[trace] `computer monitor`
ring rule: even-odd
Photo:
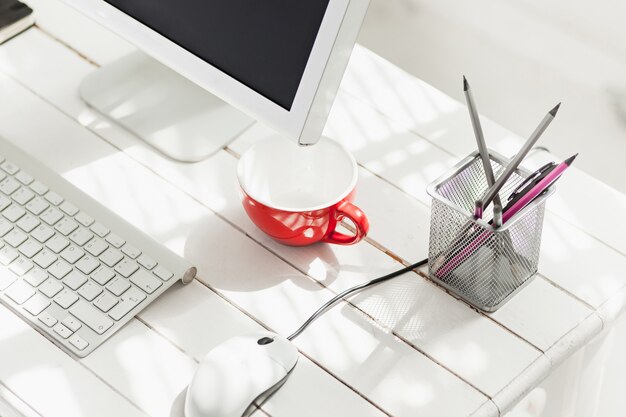
[[[140,51],[105,66],[87,77],[81,85],[81,95],[85,101],[173,158],[186,161],[197,161],[221,148],[257,120],[302,145],[312,145],[319,141],[370,0],[63,0],[134,44]]]

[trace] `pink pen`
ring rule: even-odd
[[[577,156],[579,154],[575,154],[561,163],[526,193],[522,196],[511,206],[506,208],[508,209],[503,214],[503,223],[525,207],[554,183],[571,164]]]

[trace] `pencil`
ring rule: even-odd
[[[478,113],[471,88],[465,76],[463,75],[464,93],[470,116],[475,137],[484,168],[488,188],[494,185],[495,179],[490,159]],[[494,224],[498,227],[502,225],[502,205],[499,195],[494,196],[494,205],[493,216]]]
[[[483,195],[481,199],[477,200],[474,215],[478,218],[482,218],[483,210],[495,197],[506,182],[517,168],[533,146],[554,119],[561,103],[559,103],[546,115],[532,134],[512,160],[507,166],[504,171],[496,181],[494,185],[487,190]]]

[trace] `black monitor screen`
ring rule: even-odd
[[[193,54],[209,63],[284,108],[290,111],[329,0],[104,0]]]

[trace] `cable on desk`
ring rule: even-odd
[[[336,303],[340,300],[355,292],[359,291],[383,282],[391,279],[422,266],[428,262],[427,258],[416,263],[386,275],[369,281],[347,289],[334,297],[324,304],[307,319],[294,333],[287,337],[288,340],[292,340],[298,336],[314,321]]]

